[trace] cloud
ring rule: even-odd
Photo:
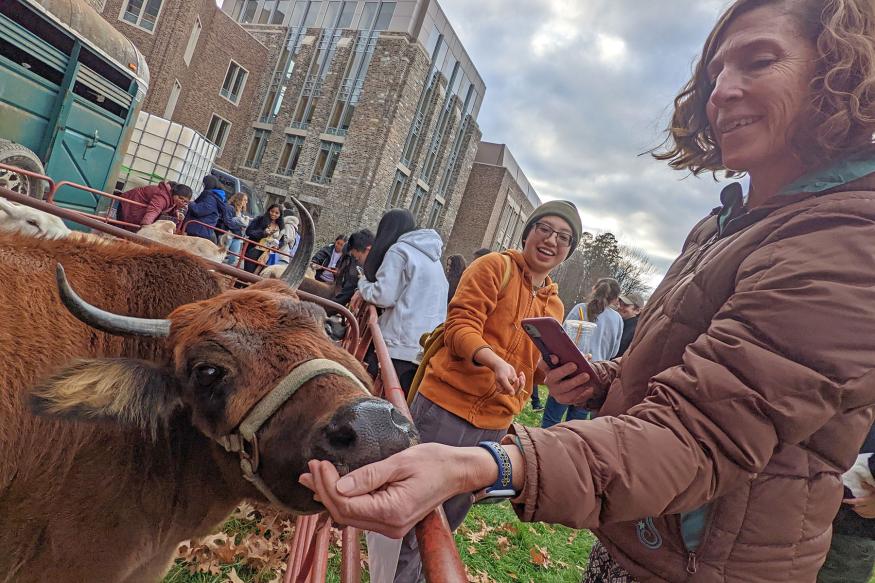
[[[725,4],[725,0],[672,0],[668,3],[633,0],[439,0],[488,87],[479,120],[486,141],[506,143],[543,199],[568,198],[577,204],[587,228],[613,231],[624,243],[645,249],[663,271],[677,255],[690,228],[718,204],[720,187],[710,176],[696,178],[671,170],[645,153],[662,142],[674,97],[688,78],[703,42]]]

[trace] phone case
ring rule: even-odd
[[[563,327],[557,320],[547,317],[540,318],[530,318],[522,320],[523,329],[539,350],[545,363],[553,369],[573,361],[577,366],[577,373],[587,373],[593,378],[599,377],[589,362],[566,333]],[[597,409],[604,401],[603,395],[601,399],[594,397],[582,406],[590,409]],[[551,361],[550,355],[558,357],[559,363],[554,365]]]

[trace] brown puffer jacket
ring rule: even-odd
[[[749,213],[740,212],[741,187],[731,184],[722,195],[724,209],[698,223],[641,317],[635,338],[626,356],[601,366],[609,390],[598,420],[569,423],[545,431],[515,426],[526,452],[526,487],[516,508],[520,518],[594,529],[615,560],[642,582],[813,583],[831,540],[830,526],[842,497],[840,474],[851,465],[871,424],[875,390],[875,174],[822,194],[785,195]]]

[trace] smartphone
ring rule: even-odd
[[[577,370],[575,374],[586,373],[593,379],[599,378],[588,359],[583,355],[565,331],[562,325],[556,319],[546,317],[522,319],[523,329],[539,350],[545,363],[552,368],[556,368],[570,362],[577,364]],[[596,399],[591,399],[582,406],[591,409],[597,409]],[[558,364],[552,363],[551,355],[555,355],[558,359]]]

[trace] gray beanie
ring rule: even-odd
[[[582,231],[582,224],[579,212],[576,207],[572,202],[563,200],[545,202],[534,210],[528,219],[522,234],[522,241],[525,242],[529,233],[536,222],[540,219],[549,216],[557,216],[565,220],[571,228],[572,232],[572,242],[567,254],[566,259],[574,252],[580,239]]]

